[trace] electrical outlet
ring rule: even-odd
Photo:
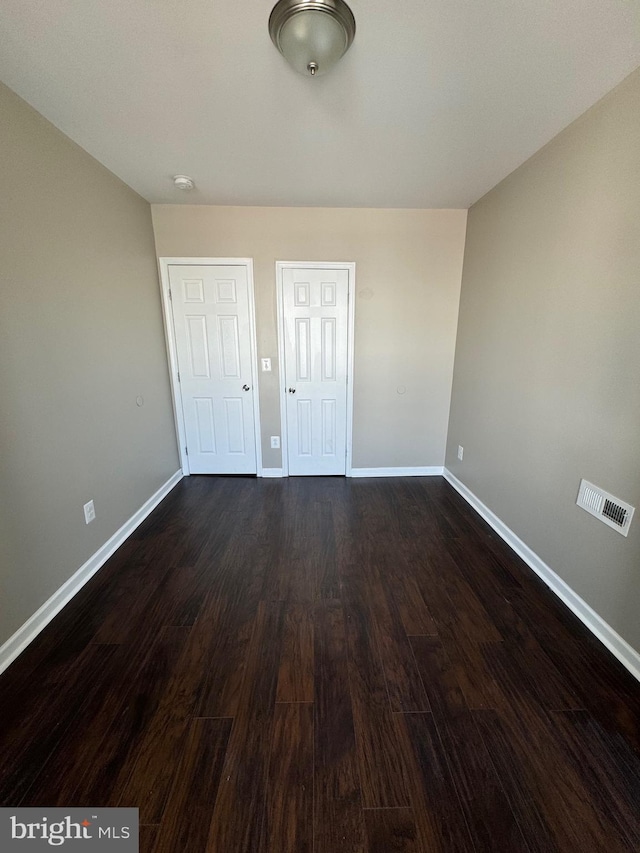
[[[280,447],[280,436],[271,436],[271,448],[274,449],[279,449]]]
[[[271,359],[269,358],[262,358],[261,361],[262,371],[265,372],[269,372],[272,370],[271,363]]]
[[[87,525],[96,518],[96,514],[93,499],[85,504],[83,508],[84,510],[85,521]]]
[[[459,460],[462,461],[463,459],[464,450],[463,446],[458,446],[458,448],[457,455]]]

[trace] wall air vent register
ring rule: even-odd
[[[582,479],[576,504],[591,514],[626,537],[628,535],[629,527],[635,511],[634,507],[585,480]]]

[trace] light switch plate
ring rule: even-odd
[[[262,358],[261,361],[262,371],[265,372],[269,372],[272,370],[271,363],[271,359],[269,358]]]
[[[279,449],[280,447],[280,437],[278,436],[271,436],[271,448],[274,449]]]
[[[93,499],[83,506],[86,525],[94,520],[96,516],[94,504]]]

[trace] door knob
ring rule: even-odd
[[[288,390],[290,394],[295,394],[296,390],[295,388],[291,388],[291,386]]]
[[[245,391],[245,392],[250,390],[250,386],[249,386],[245,384],[243,386],[243,391]]]

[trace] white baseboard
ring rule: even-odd
[[[350,476],[355,477],[400,477],[423,476],[435,476],[442,475],[444,470],[442,466],[434,466],[430,467],[398,467],[362,468],[352,468]]]
[[[421,467],[399,468],[386,467],[374,468],[353,468],[347,476],[356,477],[396,477],[419,476],[435,476],[443,474],[443,467]],[[263,468],[260,476],[267,478],[279,478],[284,476],[282,468]]]
[[[634,677],[640,680],[640,654],[623,638],[588,604],[474,494],[458,478],[445,468],[444,477],[496,532],[524,561],[613,654],[629,671]]]
[[[0,674],[6,669],[36,637],[56,615],[77,593],[142,522],[183,477],[182,471],[178,471],[145,502],[136,513],[57,590],[0,648]]]

